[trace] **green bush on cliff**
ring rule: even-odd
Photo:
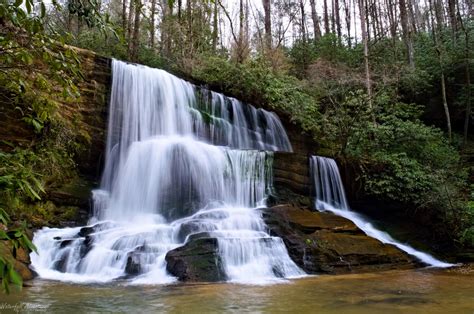
[[[78,138],[88,137],[78,125],[80,117],[70,112],[67,105],[77,101],[80,95],[76,84],[83,78],[80,72],[80,62],[75,51],[64,45],[64,37],[46,31],[44,21],[46,14],[46,5],[42,1],[35,3],[31,0],[6,1],[0,0],[0,109],[0,116],[7,117],[28,135],[26,140],[7,139],[0,142],[0,241],[6,241],[11,248],[13,259],[20,246],[28,251],[35,249],[24,232],[24,224],[19,228],[12,228],[10,218],[14,220],[13,224],[18,225],[20,219],[29,219],[21,214],[27,213],[26,209],[40,201],[47,188],[55,185],[59,185],[76,174],[73,156],[80,147]],[[10,282],[21,288],[21,279],[13,267],[12,261],[2,255],[0,259],[0,276],[2,280],[2,289],[8,293]],[[69,6],[70,13],[77,16],[88,25],[104,25],[104,21],[95,10],[83,10],[85,2],[77,1],[74,8]],[[53,6],[59,10],[57,3],[53,1]],[[34,12],[35,5],[40,9]]]
[[[204,82],[214,88],[258,106],[263,106],[269,108],[278,112],[287,114],[292,121],[301,125],[305,131],[314,132],[319,129],[319,106],[317,101],[304,81],[301,81],[292,76],[287,75],[281,72],[273,71],[271,65],[259,58],[249,60],[242,64],[230,62],[225,58],[217,56],[203,57],[193,68],[191,75],[196,80]]]
[[[333,98],[323,114],[323,133],[334,154],[349,160],[358,165],[359,183],[365,194],[387,202],[402,204],[414,211],[422,209],[434,216],[440,217],[446,224],[451,235],[467,245],[471,239],[472,219],[463,190],[466,188],[466,174],[461,165],[459,153],[438,128],[424,124],[420,119],[422,107],[397,101],[389,91],[377,93],[370,103],[364,92],[360,91]]]

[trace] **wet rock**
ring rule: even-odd
[[[81,228],[77,236],[80,237],[86,237],[94,233],[107,229],[112,227],[112,224],[107,222],[101,222],[103,223],[98,223],[94,225],[90,226],[86,226]]]
[[[211,232],[198,232],[200,233],[195,233],[190,235],[187,240],[187,242],[196,241],[194,240],[206,238],[211,238],[215,237],[213,233]]]
[[[375,239],[368,237],[349,220],[329,213],[314,212],[284,205],[264,209],[263,217],[269,228],[271,234],[282,238],[292,259],[303,269],[309,273],[330,273],[335,274],[339,273],[371,271],[414,267],[417,263],[409,256],[392,245],[386,245]]]
[[[213,231],[217,229],[217,227],[213,224],[208,222],[198,221],[190,221],[182,224],[179,229],[177,236],[177,237],[180,243],[185,241],[187,236],[201,231]]]
[[[91,251],[93,243],[93,238],[90,236],[86,236],[80,248],[80,257],[83,258]]]
[[[165,259],[167,263],[167,270],[168,272],[182,281],[205,282],[211,282],[222,281],[226,279],[225,273],[223,269],[222,261],[218,253],[218,243],[216,238],[200,238],[188,242],[183,246],[170,251],[166,255]]]
[[[62,240],[60,243],[60,248],[63,248],[70,245],[74,240],[72,239],[68,239],[70,240]]]
[[[53,269],[58,271],[61,272],[66,272],[66,270],[68,262],[68,252],[63,252],[60,258],[54,262],[53,267]]]
[[[137,275],[141,273],[141,268],[140,259],[138,255],[134,252],[132,253],[130,253],[127,259],[127,263],[125,269],[126,274],[133,276]]]

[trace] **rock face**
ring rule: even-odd
[[[20,275],[24,281],[31,280],[34,276],[33,272],[29,269],[28,265],[30,264],[30,260],[29,255],[23,248],[18,249],[16,253],[16,258],[12,256],[11,248],[10,244],[5,241],[0,241],[0,256],[4,258],[12,263],[14,268]]]
[[[183,246],[168,252],[165,258],[167,263],[167,270],[168,272],[182,281],[203,282],[211,282],[222,281],[226,279],[222,264],[222,261],[218,253],[218,243],[216,238],[197,238],[189,241]]]
[[[328,213],[311,212],[286,205],[280,205],[264,210],[263,217],[270,230],[271,234],[282,238],[292,259],[304,270],[308,273],[326,273],[335,274],[351,272],[359,272],[406,268],[414,267],[416,263],[408,255],[391,245],[387,245],[367,236],[350,221],[344,218]]]
[[[286,130],[293,149],[293,153],[283,152],[274,152],[273,166],[274,188],[278,197],[273,204],[290,203],[297,207],[312,208],[312,201],[311,196],[313,195],[312,186],[312,181],[309,164],[309,156],[317,154],[318,145],[310,136],[303,134],[303,130],[289,121],[291,120],[283,113],[278,113],[281,120]]]

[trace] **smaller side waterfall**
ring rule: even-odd
[[[328,211],[350,220],[365,233],[369,236],[378,240],[386,244],[390,244],[395,246],[401,250],[415,257],[426,264],[435,267],[450,267],[455,265],[443,262],[426,253],[421,252],[406,244],[401,243],[392,238],[389,234],[374,227],[370,221],[362,215],[351,211],[347,202],[344,189],[338,168],[335,160],[329,158],[318,156],[312,156],[310,160],[311,171],[314,182],[314,186],[316,193],[316,197],[315,206],[317,210],[324,211]]]

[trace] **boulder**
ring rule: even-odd
[[[195,238],[197,239],[190,240],[183,246],[170,251],[166,255],[165,259],[167,263],[167,270],[168,272],[182,281],[203,282],[213,282],[222,281],[226,279],[225,273],[223,267],[221,258],[218,253],[218,242],[216,238]]]
[[[330,213],[315,212],[307,210],[303,210],[287,205],[281,205],[264,209],[263,216],[271,234],[282,238],[292,259],[304,270],[309,273],[326,273],[335,274],[351,272],[359,272],[406,268],[414,267],[416,263],[410,256],[391,245],[384,244],[377,240],[367,236],[349,220]]]
[[[135,276],[141,273],[142,270],[140,262],[140,258],[138,254],[136,253],[130,253],[127,258],[127,261],[125,269],[125,273],[128,275]]]

